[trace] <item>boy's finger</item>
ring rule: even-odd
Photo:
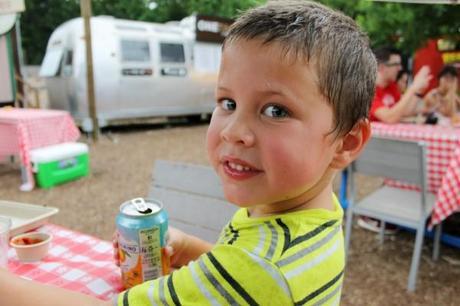
[[[168,245],[165,247],[165,251],[166,255],[170,257],[174,255],[174,250],[172,246]]]
[[[120,266],[119,250],[118,239],[116,232],[112,237],[113,253],[113,258],[117,266]]]

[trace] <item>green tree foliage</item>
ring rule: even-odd
[[[261,0],[240,0],[236,1],[222,0],[159,0],[155,1],[149,0],[92,0],[92,8],[94,16],[101,15],[108,15],[124,19],[137,20],[155,22],[163,22],[173,20],[179,20],[193,13],[198,13],[231,18],[235,17],[239,10],[244,10],[265,1]],[[23,46],[26,64],[40,64],[43,58],[46,48],[47,41],[55,28],[66,21],[80,16],[80,0],[26,0],[26,10],[21,16],[21,27]],[[150,9],[149,4],[154,2],[158,5],[155,9]]]
[[[342,11],[356,20],[369,35],[374,46],[392,43],[409,54],[422,44],[429,38],[447,35],[460,36],[460,5],[429,5],[375,2],[367,0],[316,0],[327,5]],[[239,12],[267,1],[264,0],[121,0],[92,0],[93,15],[110,15],[118,18],[156,22],[163,22],[171,20],[179,20],[186,16],[195,13],[231,18],[235,18]],[[26,0],[26,10],[21,17],[21,30],[26,64],[40,64],[46,48],[46,44],[53,30],[62,23],[80,15],[80,0]],[[148,7],[154,1],[157,5],[156,9],[152,10]]]
[[[53,30],[59,25],[72,18],[78,17],[80,13],[79,3],[75,0],[45,0],[41,1],[33,0],[25,0],[26,10],[20,17],[22,42],[25,60],[26,64],[40,64],[42,60],[46,47],[47,42]]]
[[[217,0],[213,1],[205,0],[189,0],[186,7],[188,12],[195,12],[208,15],[216,15],[223,17],[235,19],[241,12],[265,2],[267,1],[259,0],[247,0],[239,1]]]
[[[402,50],[407,54],[413,53],[417,48],[421,46],[429,39],[443,36],[460,38],[460,5],[434,4],[436,5],[377,2],[366,0],[348,1],[350,0],[320,0],[320,2],[340,10],[354,18],[357,22],[370,36],[373,46],[378,46],[388,44],[392,44]]]

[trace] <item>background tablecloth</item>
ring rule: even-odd
[[[428,186],[429,191],[436,194],[436,200],[431,219],[430,227],[437,224],[454,212],[460,210],[460,128],[447,127],[430,125],[402,124],[387,124],[376,122],[372,122],[372,135],[402,139],[424,141],[427,145],[427,156]],[[413,188],[413,186],[397,182],[391,182],[391,184],[403,188]]]
[[[32,109],[4,108],[0,110],[0,160],[5,156],[19,154],[22,164],[27,171],[27,180],[33,187],[34,181],[30,157],[30,150],[33,149],[60,143],[72,141],[76,141],[80,137],[80,133],[72,118],[68,112],[55,110]]]

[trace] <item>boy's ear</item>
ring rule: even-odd
[[[371,130],[370,123],[368,119],[362,119],[354,126],[352,130],[345,135],[341,140],[341,144],[338,145],[337,150],[331,163],[331,167],[339,170],[344,168],[348,166],[351,162],[357,158],[362,150],[369,139],[371,135]]]

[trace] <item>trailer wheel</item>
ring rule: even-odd
[[[187,121],[192,124],[197,124],[201,122],[202,121],[202,117],[200,113],[199,115],[191,115],[187,116]]]

